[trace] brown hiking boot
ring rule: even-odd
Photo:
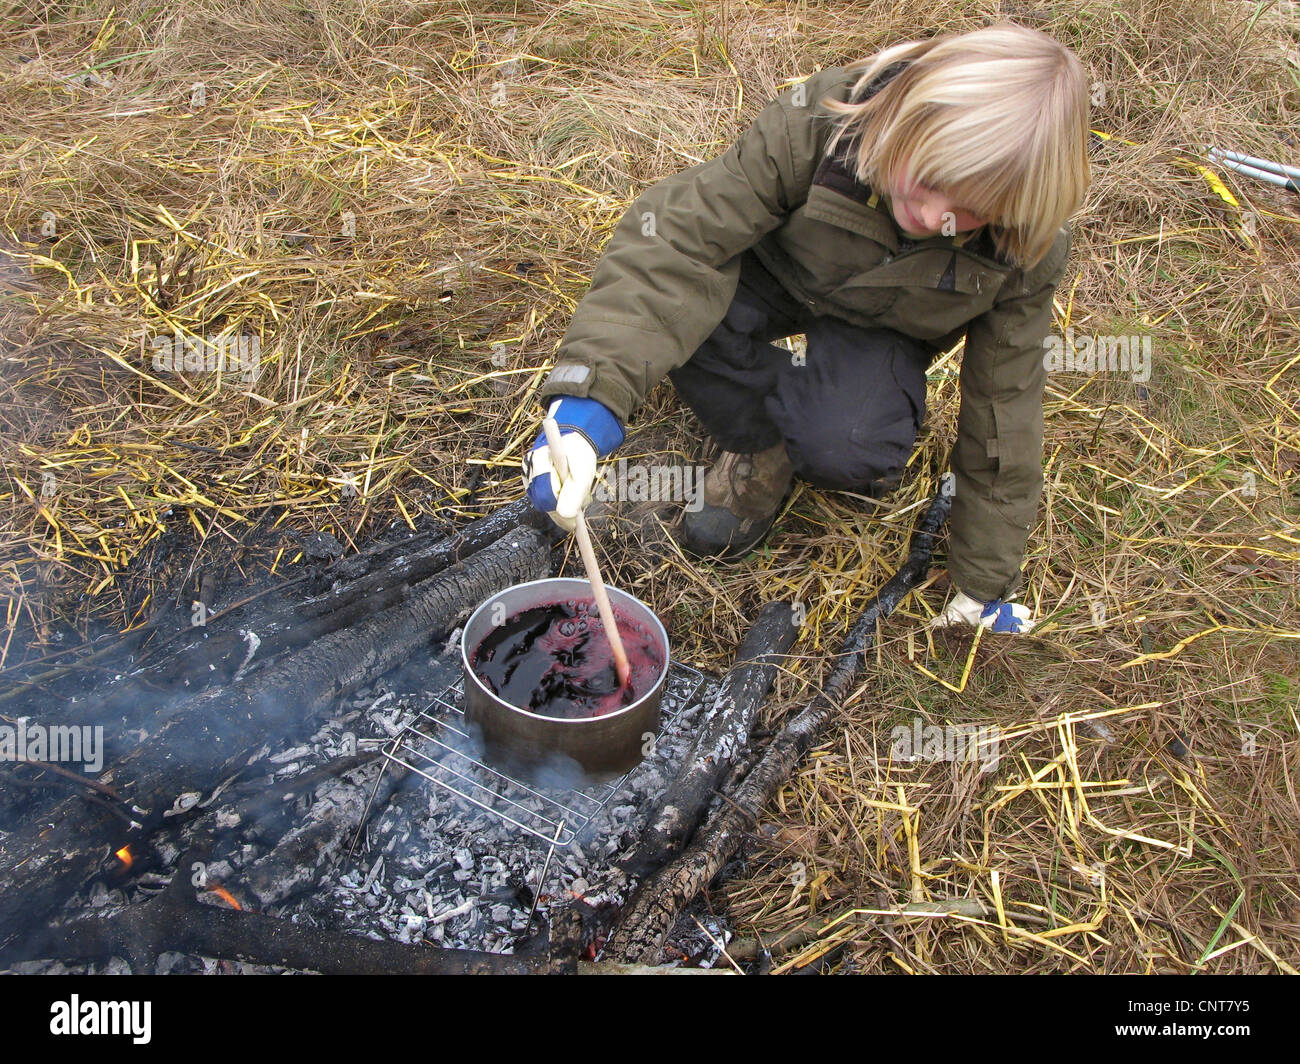
[[[722,453],[704,478],[701,504],[698,509],[687,508],[684,516],[682,544],[684,549],[698,557],[739,558],[757,546],[768,533],[791,486],[794,470],[782,441],[770,449],[752,454]]]

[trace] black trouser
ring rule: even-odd
[[[818,486],[877,494],[896,485],[907,462],[925,414],[925,372],[931,353],[918,341],[888,329],[859,327],[833,317],[814,315],[788,293],[749,251],[742,256],[740,284],[725,317],[687,363],[668,374],[684,402],[692,409],[712,438],[726,451],[745,453],[765,450],[783,439],[797,475]],[[805,360],[800,365],[790,352],[769,342],[803,332],[808,340]]]

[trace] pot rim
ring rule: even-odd
[[[671,666],[667,632],[651,607],[632,595],[617,588],[606,586],[613,606],[615,596],[628,600],[644,609],[653,623],[651,636],[657,636],[664,652],[655,682],[647,692],[617,711],[593,717],[579,718],[556,717],[540,714],[511,704],[490,691],[474,672],[469,657],[469,650],[465,636],[481,613],[499,597],[509,592],[543,585],[552,586],[563,584],[579,585],[586,588],[589,596],[592,588],[587,580],[569,577],[549,577],[510,586],[491,595],[478,606],[462,626],[461,649],[462,666],[468,682],[476,683],[480,692],[501,707],[535,720],[553,722],[569,726],[578,726],[613,721],[635,710],[658,690],[664,682]]]

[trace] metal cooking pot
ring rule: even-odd
[[[663,662],[651,687],[632,703],[615,712],[593,718],[571,719],[543,716],[508,703],[492,693],[474,673],[469,657],[493,628],[494,606],[497,619],[537,606],[575,599],[591,599],[591,586],[585,579],[551,578],[513,586],[485,600],[468,619],[461,637],[466,719],[480,729],[488,759],[527,771],[541,765],[561,765],[571,758],[589,778],[605,779],[624,774],[639,764],[659,730],[660,704],[669,666],[668,635],[652,610],[638,599],[614,588],[607,588],[612,605],[625,616],[642,624],[650,633]]]

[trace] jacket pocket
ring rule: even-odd
[[[979,486],[982,495],[991,494],[995,477],[999,469],[999,446],[996,427],[991,407],[977,403],[963,402],[959,411],[956,440],[954,447],[954,461],[962,473]]]
[[[994,434],[985,445],[991,461],[991,485],[993,498],[1019,522],[1029,522],[1035,513],[1042,484],[1042,434],[1032,427],[1028,427],[1013,417],[1012,412],[996,404],[992,410]]]

